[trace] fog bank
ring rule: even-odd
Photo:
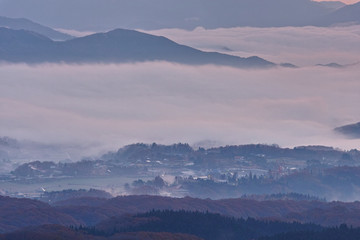
[[[359,147],[360,140],[348,140],[333,134],[332,129],[338,125],[360,121],[360,110],[356,103],[360,102],[359,68],[334,69],[318,67],[312,67],[295,69],[245,70],[223,67],[208,66],[196,67],[159,62],[151,63],[112,65],[52,65],[48,64],[32,66],[24,65],[0,65],[0,133],[11,137],[50,143],[98,144],[109,149],[115,149],[123,145],[138,142],[153,142],[164,143],[185,142],[194,143],[205,140],[213,140],[223,144],[276,143],[282,146],[311,145],[328,145],[348,149]]]

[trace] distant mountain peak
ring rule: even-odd
[[[347,5],[320,18],[315,24],[315,25],[322,26],[338,26],[355,25],[360,24],[360,2],[351,5]]]
[[[66,41],[57,42],[36,33],[23,30],[15,30],[0,28],[0,48],[5,52],[0,56],[0,60],[11,62],[23,62],[30,63],[53,62],[80,63],[119,63],[134,62],[157,61],[165,61],[185,64],[190,65],[204,65],[208,64],[237,67],[242,68],[266,68],[275,66],[275,64],[256,56],[245,58],[214,52],[205,52],[183,45],[178,44],[170,39],[160,36],[151,35],[133,30],[117,29],[103,33],[97,33],[83,37],[71,39]]]
[[[336,63],[332,62],[334,63],[322,64],[317,64],[316,66],[328,67],[333,68],[342,68],[346,66]]]
[[[360,138],[360,122],[358,122],[358,123],[346,125],[335,128],[334,131],[335,131],[351,138]]]
[[[343,2],[339,1],[322,1],[320,2],[319,3],[330,9],[335,10],[339,9],[347,5]]]
[[[54,40],[67,40],[73,38],[72,36],[64,33],[59,32],[53,29],[34,22],[28,19],[24,18],[12,18],[0,16],[0,27],[4,27],[15,30],[25,30],[38,33]]]

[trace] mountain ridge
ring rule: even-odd
[[[360,122],[352,124],[350,124],[338,127],[334,129],[334,131],[342,134],[348,137],[353,138],[360,138]]]
[[[71,35],[60,32],[55,30],[51,28],[32,21],[28,19],[24,18],[12,18],[1,16],[0,17],[0,27],[4,27],[9,28],[15,30],[26,30],[38,33],[52,39],[53,40],[68,40],[74,37],[71,36]]]
[[[356,25],[360,24],[360,2],[351,5],[347,5],[318,19],[319,20],[315,21],[315,25],[320,26],[331,26],[352,25],[356,24]]]
[[[0,28],[0,42],[1,60],[9,62],[42,63],[42,62],[89,63],[123,63],[153,61],[166,61],[191,65],[204,65],[209,64],[247,68],[264,68],[276,66],[275,64],[258,57],[243,58],[235,56],[214,52],[205,52],[183,45],[178,44],[170,39],[160,36],[156,36],[132,30],[121,29],[117,29],[104,33],[98,33],[65,41],[56,42],[39,34],[23,30],[13,30],[4,28]]]

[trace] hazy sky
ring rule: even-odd
[[[310,24],[320,25],[322,17],[327,14],[330,10],[308,0],[299,0],[295,1],[287,0],[240,0],[236,1],[232,0],[223,1],[213,0],[188,0],[184,1],[170,0],[97,0],[14,0],[0,0],[0,15],[11,17],[28,18],[34,21],[54,28],[73,29],[85,31],[102,31],[117,28],[125,28],[158,29],[174,27],[185,29],[192,29],[198,26],[203,26],[207,28],[242,26],[257,26],[261,27],[278,26],[302,26]]]

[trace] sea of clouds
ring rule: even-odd
[[[360,121],[360,93],[360,65],[354,65],[343,68],[333,68],[313,66],[318,63],[337,62],[344,65],[358,62],[360,54],[360,26],[350,26],[341,28],[318,28],[314,27],[294,28],[242,28],[207,30],[199,28],[192,31],[173,29],[158,30],[150,33],[166,36],[180,43],[206,50],[220,50],[234,55],[247,56],[256,55],[278,63],[289,62],[301,67],[296,69],[278,68],[262,70],[248,70],[215,66],[189,66],[164,62],[154,62],[127,64],[89,65],[46,64],[34,65],[4,63],[0,65],[0,135],[48,143],[85,144],[94,147],[114,150],[121,146],[136,142],[152,142],[165,143],[186,142],[194,144],[208,139],[219,144],[275,143],[281,146],[312,145],[327,145],[345,149],[358,148],[360,141],[348,139],[333,133],[333,127]]]
[[[47,64],[34,66],[22,65],[2,65],[0,81],[0,132],[4,135],[22,139],[53,143],[99,143],[115,149],[119,146],[135,142],[155,142],[164,143],[185,142],[194,143],[204,140],[215,140],[223,144],[275,143],[286,146],[321,144],[334,146],[348,149],[358,147],[360,142],[356,140],[348,140],[334,134],[332,130],[335,126],[358,121],[360,117],[358,105],[360,101],[360,68],[335,69],[319,67],[312,67],[293,69],[278,68],[267,70],[245,70],[226,67],[207,66],[195,67],[162,62],[112,65],[57,65]]]

